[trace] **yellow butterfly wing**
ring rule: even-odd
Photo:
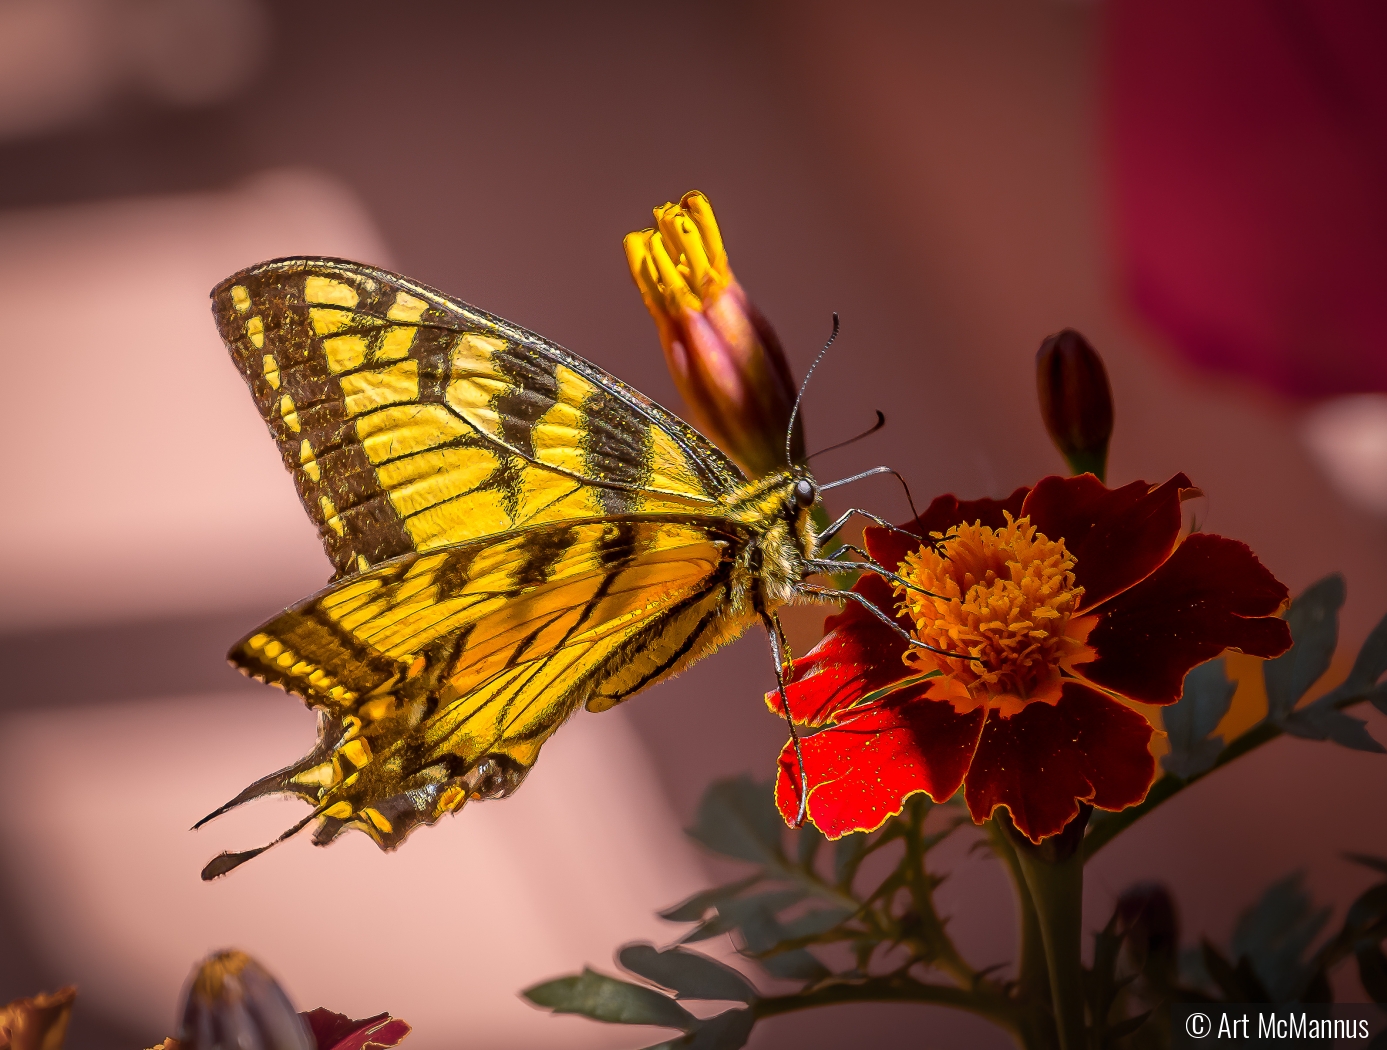
[[[357,572],[392,558],[546,522],[648,512],[708,510],[743,480],[739,470],[708,441],[685,423],[590,363],[531,332],[412,281],[360,264],[329,259],[297,258],[268,262],[227,278],[211,293],[217,326],[253,396],[339,575]]]
[[[384,848],[396,846],[415,825],[432,823],[470,799],[503,797],[519,785],[548,737],[581,703],[600,710],[682,667],[743,630],[755,614],[734,612],[727,591],[736,553],[748,539],[743,529],[723,518],[624,516],[600,521],[545,525],[399,558],[337,583],[272,620],[232,649],[232,660],[249,673],[296,693],[323,710],[318,746],[304,760],[258,782],[211,816],[252,798],[275,792],[295,793],[315,808],[288,836],[317,816],[323,819],[314,841],[327,842],[348,825],[362,829]],[[214,878],[269,847],[219,856],[204,869],[203,878]]]

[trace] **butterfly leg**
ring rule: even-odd
[[[943,650],[920,641],[903,628],[887,613],[875,605],[864,596],[855,591],[823,587],[811,584],[800,584],[800,590],[805,594],[831,601],[851,601],[864,608],[904,640],[910,647],[923,649],[950,658],[982,662],[968,653]]]
[[[831,575],[844,568],[871,571],[905,588],[930,597],[941,598],[943,597],[920,587],[891,572],[870,559],[864,562],[850,561],[841,561],[832,556],[825,559],[811,559],[806,562],[806,567],[811,571]]]
[[[883,518],[861,508],[851,508],[843,514],[815,537],[816,545],[821,545],[835,536],[854,515],[866,518],[876,525],[895,533],[906,536],[915,541],[924,544],[927,540],[918,534],[895,525]]]
[[[782,627],[775,613],[762,610],[761,616],[767,631],[776,671],[777,689],[795,753],[800,775],[799,809],[792,827],[797,829],[803,825],[807,814],[808,788],[803,755],[799,736],[792,717],[785,681],[787,672],[791,664],[788,645],[784,637]]]

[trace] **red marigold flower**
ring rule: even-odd
[[[623,241],[630,271],[659,332],[669,370],[695,424],[753,478],[785,468],[785,436],[797,390],[777,336],[734,277],[711,204],[703,194],[692,190],[677,205],[669,202],[653,210],[658,227],[630,233]],[[802,427],[797,417],[790,453],[797,463],[804,459]]]
[[[908,589],[869,572],[853,588],[912,636],[940,653],[912,646],[871,613],[852,602],[825,622],[826,638],[796,663],[787,695],[793,720],[816,731],[801,736],[809,817],[829,838],[880,827],[916,791],[942,802],[963,786],[971,816],[980,823],[1005,806],[1016,826],[1035,843],[1057,833],[1078,813],[1080,803],[1118,811],[1143,800],[1154,778],[1150,723],[1123,700],[1164,706],[1179,699],[1187,671],[1229,648],[1269,659],[1290,648],[1289,626],[1275,615],[1288,599],[1287,589],[1238,541],[1200,532],[1181,539],[1181,500],[1194,491],[1183,473],[1156,487],[1139,481],[1114,490],[1089,475],[1047,478],[1002,500],[941,497],[904,529],[915,537],[870,526],[864,540],[874,560],[912,585]],[[780,757],[776,802],[788,822],[798,814],[801,779],[794,748],[787,745]],[[783,713],[776,692],[766,702]]]

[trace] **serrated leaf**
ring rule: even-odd
[[[1378,872],[1387,876],[1387,858],[1353,852],[1347,852],[1343,854],[1345,859]]]
[[[1211,769],[1223,746],[1222,737],[1209,737],[1229,709],[1237,684],[1227,679],[1223,660],[1218,658],[1197,666],[1187,674],[1180,701],[1162,711],[1163,724],[1168,736],[1170,751],[1160,759],[1163,766],[1169,773],[1188,778]]]
[[[781,925],[782,940],[791,940],[819,935],[838,926],[856,913],[856,909],[844,907],[828,907],[809,911]]]
[[[741,929],[744,937],[756,937],[755,933],[748,935],[746,926],[750,922],[756,931],[766,928],[767,916],[771,927],[777,931],[775,943],[779,941],[778,924],[774,914],[802,900],[808,894],[804,888],[791,888],[780,890],[773,890],[748,896],[723,900],[718,906],[718,914],[681,939],[687,944]]]
[[[1375,753],[1387,753],[1386,749],[1368,733],[1365,720],[1356,718],[1325,703],[1326,698],[1322,698],[1307,707],[1293,712],[1280,721],[1280,725],[1288,733],[1305,739],[1329,740],[1351,749]]]
[[[1344,683],[1334,690],[1331,696],[1349,696],[1371,689],[1387,671],[1387,616],[1383,617],[1366,638]]]
[[[1230,944],[1232,954],[1241,960],[1249,960],[1261,984],[1275,1002],[1288,1001],[1306,981],[1307,972],[1303,957],[1328,920],[1331,908],[1313,910],[1311,899],[1303,888],[1304,872],[1296,872],[1271,885],[1254,905],[1239,915]]]
[[[661,918],[677,922],[697,922],[702,920],[709,910],[715,907],[723,901],[736,896],[763,879],[763,875],[759,873],[744,879],[700,892],[677,905],[658,913]]]
[[[1375,1003],[1387,1003],[1387,960],[1378,944],[1360,944],[1355,950],[1361,985]]]
[[[1245,958],[1241,958],[1236,968],[1206,939],[1201,944],[1202,960],[1205,971],[1223,993],[1227,1002],[1263,1003],[1272,1001],[1270,996],[1260,982]]]
[[[700,803],[694,826],[686,830],[689,836],[718,853],[761,864],[783,865],[785,860],[782,843],[785,824],[774,804],[772,784],[754,782],[746,776],[716,781],[706,791]]]
[[[574,1013],[611,1023],[647,1025],[692,1030],[698,1023],[696,1018],[667,995],[648,987],[616,979],[586,968],[583,973],[544,982],[524,991],[522,995],[535,1004],[558,1013]]]
[[[1313,584],[1294,600],[1286,615],[1293,641],[1291,649],[1281,656],[1265,662],[1263,670],[1268,699],[1268,718],[1278,723],[1291,713],[1302,696],[1328,669],[1338,638],[1338,613],[1345,599],[1345,584],[1342,575],[1333,574]]]
[[[827,977],[830,971],[811,953],[804,949],[793,949],[788,951],[766,957],[759,960],[762,966],[772,975],[783,979],[813,981]]]
[[[1378,883],[1366,890],[1352,902],[1347,911],[1344,922],[1345,930],[1352,932],[1355,937],[1387,934],[1387,883]]]
[[[697,1030],[684,1036],[647,1048],[647,1050],[725,1050],[738,1050],[746,1044],[756,1020],[750,1009],[733,1009],[709,1019],[701,1024]]]
[[[737,971],[703,954],[678,947],[660,950],[647,942],[625,945],[618,954],[618,960],[624,968],[656,984],[675,991],[677,999],[728,1000],[750,1003],[757,998],[756,989]]]

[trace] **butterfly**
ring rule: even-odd
[[[360,264],[320,257],[270,261],[228,277],[211,292],[216,324],[277,445],[336,571],[328,586],[261,625],[231,649],[228,660],[245,674],[296,695],[319,712],[317,745],[302,760],[255,782],[196,826],[252,799],[280,792],[310,802],[312,812],[267,846],[218,855],[201,872],[204,880],[222,875],[317,820],[314,842],[326,845],[348,826],[363,831],[385,850],[469,801],[507,797],[521,784],[547,738],[580,706],[601,712],[696,662],[759,622],[767,628],[779,681],[790,658],[775,610],[786,603],[854,597],[808,578],[856,564],[817,556],[848,516],[817,533],[810,513],[823,490],[804,465],[750,480],[702,434],[603,370],[534,333],[403,277]]]

